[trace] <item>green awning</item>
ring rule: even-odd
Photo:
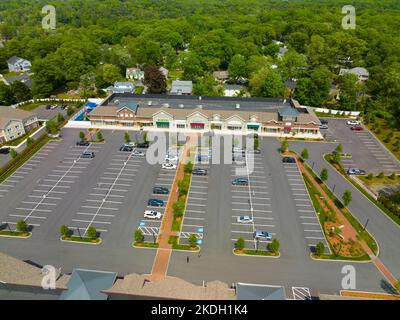
[[[256,124],[248,124],[247,127],[249,129],[259,129],[260,125]]]
[[[170,123],[166,121],[157,121],[156,124],[157,126],[162,127],[169,127]]]

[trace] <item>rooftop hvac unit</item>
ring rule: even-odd
[[[202,109],[204,107],[202,105],[198,105],[198,108]]]
[[[162,105],[166,108],[169,108],[170,105],[167,103],[166,103]]]
[[[184,105],[183,104],[179,104],[179,108],[184,108]]]
[[[148,101],[148,106],[151,106],[152,105],[152,101]]]
[[[202,97],[200,95],[198,99],[201,100],[202,100]]]
[[[240,104],[236,104],[236,109],[240,109]]]

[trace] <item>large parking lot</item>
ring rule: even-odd
[[[344,168],[355,167],[377,174],[383,172],[386,174],[390,174],[394,172],[400,175],[400,163],[375,137],[370,131],[365,128],[361,131],[351,131],[346,119],[331,119],[327,118],[329,127],[327,130],[321,130],[321,132],[326,134],[327,139],[335,139],[342,144],[344,153],[350,153],[352,158],[342,158]]]

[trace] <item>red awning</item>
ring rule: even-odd
[[[192,126],[204,127],[206,125],[203,123],[191,123],[191,127]]]
[[[284,131],[291,131],[292,128],[290,127],[284,127]]]

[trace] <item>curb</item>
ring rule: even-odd
[[[265,255],[267,256],[262,255],[258,255],[244,254],[239,254],[234,252],[235,250],[236,249],[232,249],[232,251],[233,255],[238,256],[245,257],[249,257],[266,258],[272,258],[277,259],[281,257],[280,251],[277,256],[273,256]]]
[[[30,238],[32,235],[32,231],[31,233],[30,231],[28,236],[20,236],[4,235],[0,234],[0,237],[9,238],[13,238],[26,239]]]
[[[372,259],[363,261],[354,260],[348,259],[350,260],[336,259],[322,259],[313,257],[313,255],[314,254],[310,253],[310,258],[315,261],[319,261],[336,262],[340,262],[347,263],[345,262],[358,263],[372,263],[373,261]]]
[[[60,237],[60,241],[62,242],[73,243],[81,244],[94,245],[100,245],[102,243],[102,239],[100,237],[99,239],[100,241],[96,243],[86,242],[81,241],[65,240],[61,238],[63,237]]]

